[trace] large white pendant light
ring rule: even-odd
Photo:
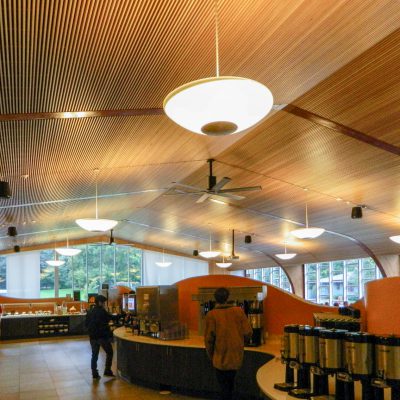
[[[277,257],[283,260],[289,260],[294,258],[297,254],[295,253],[287,253],[287,251],[286,240],[284,243],[284,253],[276,254],[274,255]]]
[[[225,257],[223,254],[223,257],[222,262],[216,262],[216,266],[218,266],[220,268],[230,268],[228,267],[232,266],[232,262],[225,262]]]
[[[216,52],[216,76],[190,82],[179,87],[167,95],[163,104],[166,115],[176,123],[186,129],[199,134],[215,136],[227,135],[243,131],[258,123],[269,113],[273,105],[273,97],[271,91],[261,83],[247,78],[232,76],[219,76],[219,46],[217,1],[216,3],[215,12]]]
[[[172,262],[165,261],[165,253],[163,248],[162,259],[162,261],[155,262],[155,263],[158,267],[165,268],[170,267],[168,266],[172,265]]]
[[[400,244],[400,235],[397,235],[395,236],[388,237],[391,238],[389,239],[396,243]]]
[[[306,204],[306,228],[304,228],[296,229],[290,232],[292,235],[299,239],[314,239],[318,237],[324,233],[326,229],[314,227],[309,227],[308,222],[308,211],[307,202]]]
[[[78,254],[83,250],[75,248],[70,248],[69,245],[69,240],[67,235],[67,245],[66,247],[56,248],[55,251],[59,254],[63,256],[74,256]]]
[[[211,233],[211,227],[209,230],[209,250],[207,251],[203,251],[199,252],[199,255],[205,258],[214,258],[220,255],[221,252],[219,251],[212,250]]]
[[[50,266],[55,267],[59,267],[65,264],[65,261],[57,259],[57,253],[55,247],[55,242],[54,244],[54,259],[52,260],[47,260],[46,263]]]
[[[97,177],[96,180],[96,191],[95,202],[96,200],[95,206],[96,218],[91,218],[77,219],[75,222],[83,229],[92,232],[104,232],[113,229],[118,223],[118,221],[109,219],[98,219],[98,198]]]

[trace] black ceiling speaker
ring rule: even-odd
[[[20,246],[19,245],[15,245],[14,248],[14,252],[19,253],[20,251]]]
[[[360,206],[356,206],[352,208],[351,214],[351,218],[354,219],[361,219],[363,215],[362,212],[362,207]]]
[[[198,250],[193,250],[193,256],[196,256],[196,258],[199,254]]]
[[[251,235],[246,235],[245,238],[244,242],[248,244],[252,243],[252,239]]]
[[[12,226],[8,227],[8,236],[13,237],[17,236],[17,231],[16,227]]]
[[[9,183],[5,181],[0,181],[0,198],[11,198],[11,191]]]
[[[113,234],[113,228],[112,230],[111,228],[110,233],[109,245],[115,244],[115,240]]]

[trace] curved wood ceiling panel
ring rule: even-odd
[[[0,201],[0,235],[4,236],[8,225],[15,224],[21,234],[21,243],[32,244],[51,241],[53,236],[63,239],[68,228],[73,238],[91,235],[74,227],[73,219],[90,215],[93,211],[94,168],[99,168],[99,194],[108,195],[151,189],[161,189],[156,192],[109,197],[100,201],[101,215],[137,223],[120,222],[118,232],[123,238],[188,251],[199,246],[207,235],[205,221],[212,221],[217,240],[229,241],[229,227],[257,233],[257,244],[243,249],[243,263],[266,258],[261,252],[278,252],[280,239],[294,224],[260,215],[266,213],[302,222],[304,203],[301,186],[313,187],[310,200],[316,224],[362,238],[380,254],[394,248],[386,239],[386,233],[396,229],[393,219],[385,214],[372,215],[361,225],[349,224],[347,207],[330,204],[336,194],[355,202],[364,202],[400,215],[396,186],[389,182],[400,174],[398,160],[292,116],[277,111],[250,132],[223,138],[202,137],[183,130],[163,115],[129,116],[0,122],[0,174],[11,183],[14,198]],[[149,1],[111,0],[68,1],[22,0],[4,0],[0,12],[0,114],[161,108],[166,93],[183,83],[214,74],[214,1],[188,0]],[[355,94],[353,87],[345,84],[340,67],[357,84],[373,81],[397,55],[396,31],[400,26],[399,2],[392,0],[376,2],[336,0],[255,0],[251,2],[220,0],[220,57],[222,74],[244,76],[258,80],[271,88],[276,103],[290,103],[338,70],[336,79],[344,89]],[[177,180],[205,187],[207,173],[205,160],[212,156],[226,164],[218,163],[217,176],[232,176],[234,186],[262,184],[263,192],[249,194],[240,206],[223,209],[212,204],[194,205],[194,198],[160,197],[161,190]],[[365,254],[353,243],[328,235],[317,242],[304,244],[297,262]],[[387,93],[378,96],[368,87],[366,98],[378,99],[371,106],[360,107],[360,113],[353,112],[354,120],[343,118],[343,122],[359,123],[367,113],[371,115],[370,124],[359,127],[378,135],[377,120],[387,132],[397,124],[380,119],[380,109],[398,97],[383,84],[376,89]],[[344,114],[325,103],[335,103],[328,92],[336,87],[328,79],[315,94],[311,91],[303,107],[314,107],[326,116]],[[366,74],[351,74],[347,64],[358,56],[354,65]],[[0,248],[11,247],[13,240],[1,240]],[[390,77],[387,83],[396,88],[398,78]],[[350,105],[350,97],[339,91]],[[240,170],[229,165],[236,165],[249,171]],[[393,191],[383,190],[390,184]]]
[[[295,101],[296,105],[321,115],[325,117],[397,146],[400,146],[399,128],[400,122],[400,82],[399,77],[400,51],[400,30],[397,30],[384,39]],[[400,19],[400,9],[397,14]]]

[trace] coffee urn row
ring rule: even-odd
[[[362,389],[362,400],[384,400],[384,388],[390,388],[392,400],[400,400],[400,337],[394,336],[376,336],[366,333],[299,325],[285,325],[281,351],[282,361],[286,367],[285,382],[273,385],[276,389],[287,392],[292,398],[303,398],[315,400],[335,399],[340,400],[355,400],[354,381],[360,381]],[[335,376],[335,394],[330,396],[328,380],[329,375]]]

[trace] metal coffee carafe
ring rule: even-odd
[[[377,400],[383,400],[383,388],[390,388],[391,392],[391,400],[400,400],[400,337],[392,335],[393,336],[381,336],[376,338],[375,343],[375,377],[372,382],[374,386],[381,389],[381,391],[377,397],[376,395]]]
[[[373,372],[373,359],[374,343],[375,337],[370,334],[358,332],[358,333],[349,332],[345,335],[344,348],[344,353],[345,371],[337,373],[337,379],[341,380],[344,384],[344,400],[354,400],[354,381],[360,380],[362,385],[362,400],[374,400],[376,396],[375,390],[371,385],[371,379]]]
[[[299,325],[286,325],[284,328],[284,334],[282,338],[281,355],[281,359],[285,366],[285,382],[279,383],[274,384],[274,388],[278,390],[287,392],[294,388],[295,388],[294,379],[294,371],[290,364],[290,362],[296,361],[298,356],[298,341]]]

